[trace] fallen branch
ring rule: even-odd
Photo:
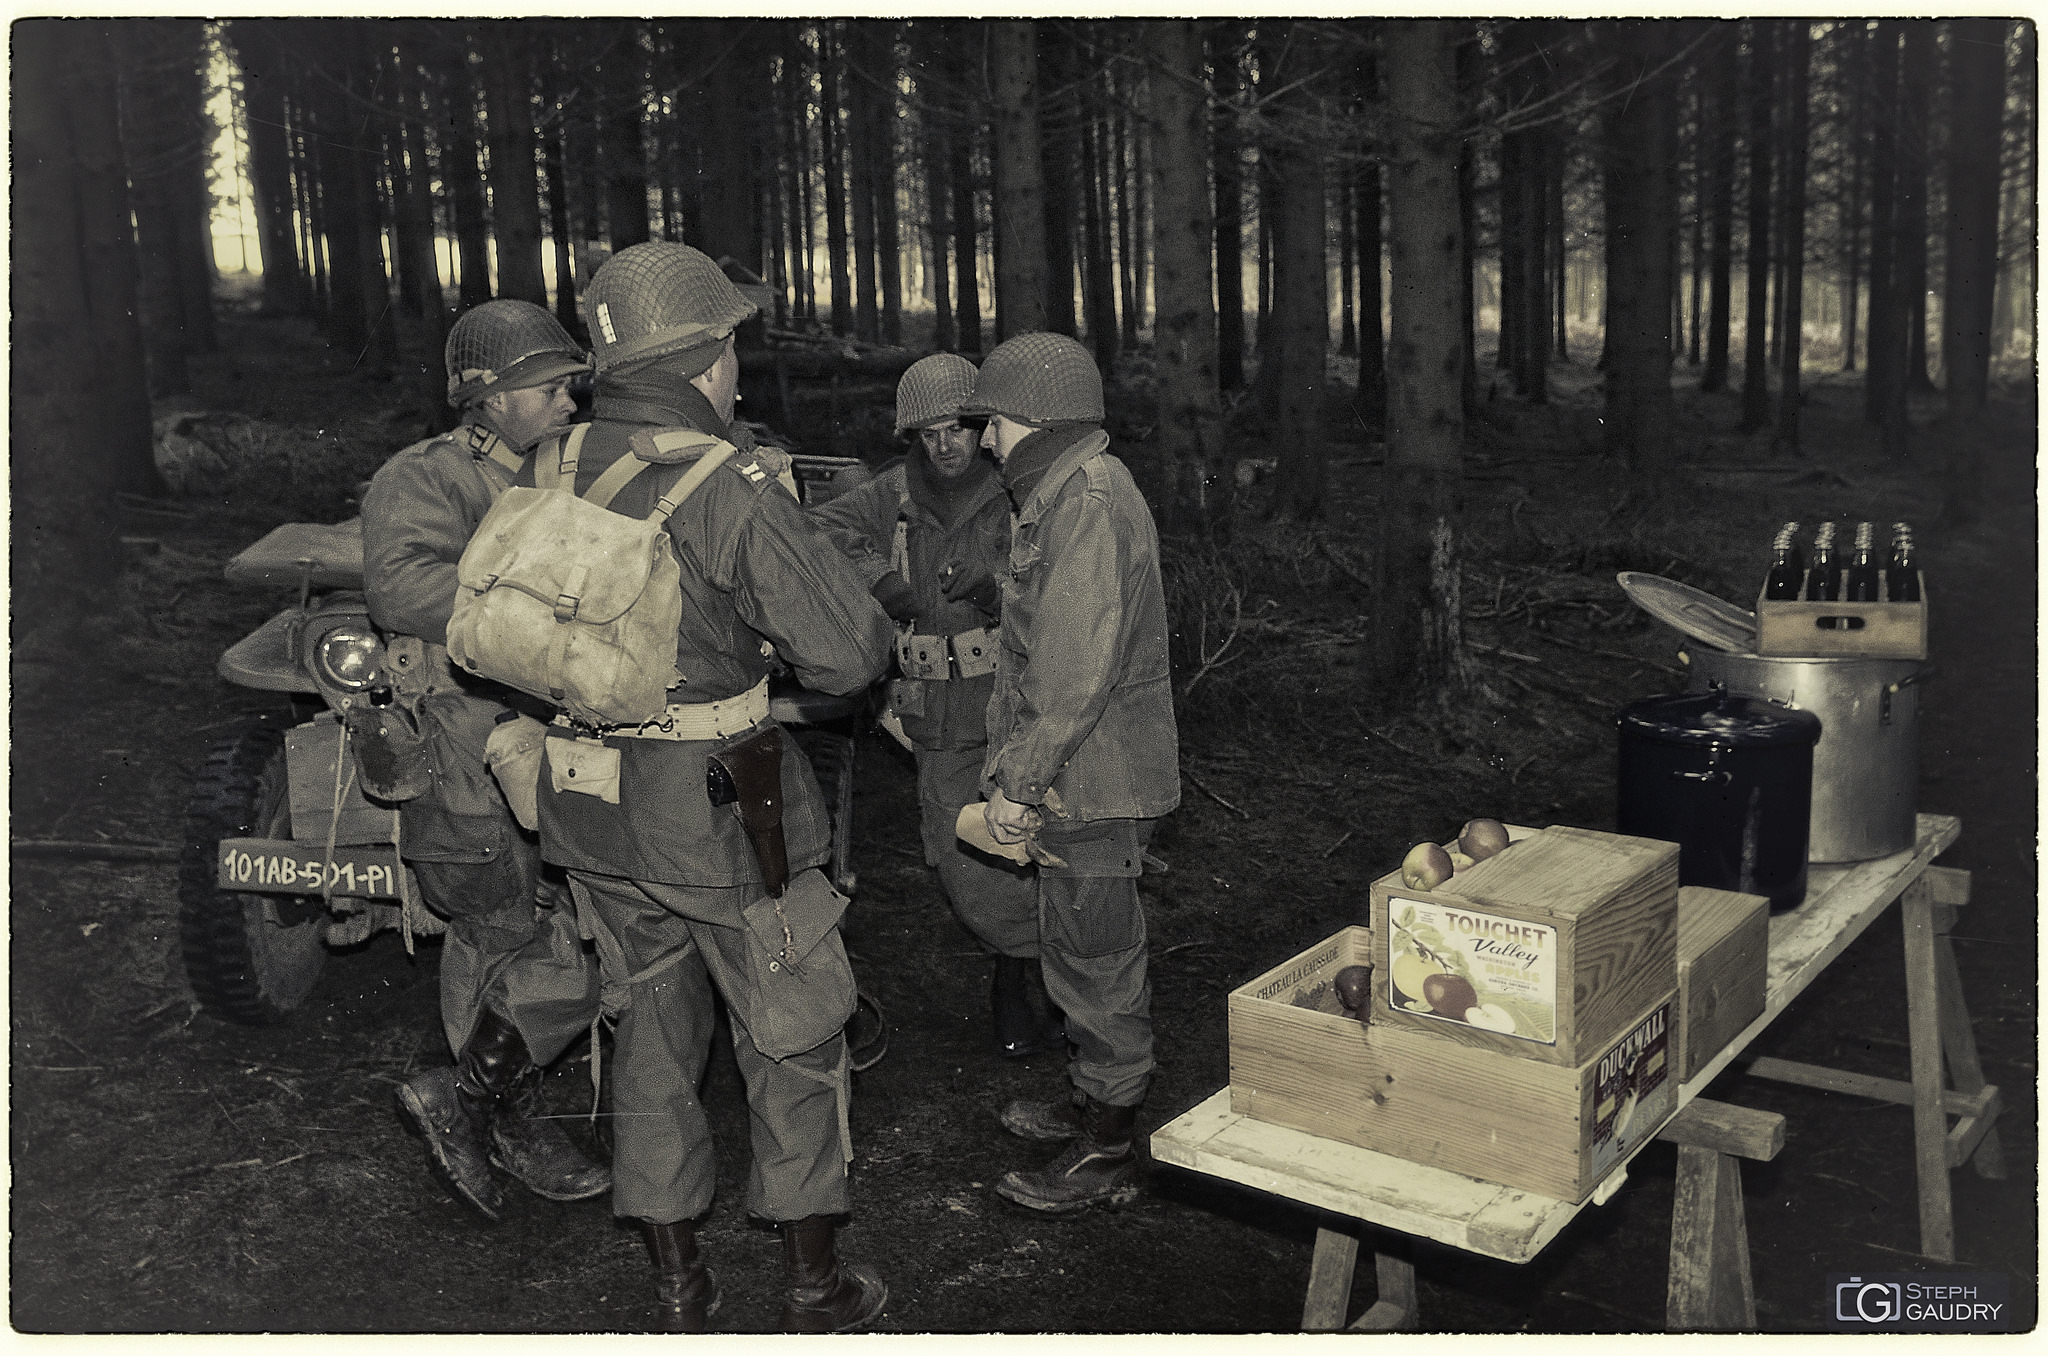
[[[12,839],[9,851],[18,855],[107,860],[136,860],[166,862],[176,862],[182,859],[182,849],[158,844],[134,844],[72,840],[50,840]]]
[[[1210,799],[1244,819],[1249,820],[1249,814],[1221,796],[1206,785],[1191,771],[1184,767],[1180,770],[1182,776]]]
[[[1346,842],[1354,836],[1355,830],[1348,830],[1319,854],[1325,860]]]
[[[1367,727],[1368,733],[1384,742],[1402,754],[1412,759],[1420,759],[1421,755],[1399,743],[1390,735],[1378,730]]]

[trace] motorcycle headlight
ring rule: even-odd
[[[380,681],[383,644],[374,632],[353,626],[342,626],[328,633],[321,641],[315,655],[320,677],[334,686],[352,692],[365,690]]]

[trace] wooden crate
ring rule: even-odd
[[[1924,659],[1927,655],[1927,597],[1924,575],[1921,579],[1921,601],[1865,603],[1759,599],[1757,605],[1757,654],[1768,657],[1854,657]]]
[[[1765,897],[1686,885],[1679,890],[1677,944],[1679,1006],[1673,1043],[1681,1081],[1688,1081],[1734,1037],[1764,1011],[1767,971],[1769,902]]]
[[[1429,1031],[1439,1037],[1540,1062],[1577,1067],[1628,1029],[1659,997],[1676,989],[1676,921],[1679,848],[1671,843],[1559,826],[1531,832],[1495,857],[1476,863],[1433,890],[1410,890],[1396,871],[1371,883],[1370,918],[1376,941],[1374,988],[1375,1022]],[[1418,951],[1430,948],[1431,929],[1452,957],[1438,968],[1461,966],[1493,1030],[1419,1006],[1425,996],[1408,991],[1400,981],[1432,966]]]
[[[1444,1039],[1433,1030],[1362,1023],[1329,1008],[1325,995],[1337,970],[1375,954],[1372,934],[1353,926],[1294,957],[1229,994],[1231,1111],[1245,1116],[1561,1200],[1583,1201],[1612,1169],[1653,1135],[1677,1109],[1677,1086],[1670,1042],[1677,994],[1669,988],[1625,1024],[1620,1036],[1579,1067],[1556,1066]]]

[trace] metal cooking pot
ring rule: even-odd
[[[1874,859],[1909,849],[1915,843],[1918,775],[1917,686],[1934,672],[1918,660],[1862,658],[1767,658],[1693,646],[1688,655],[1688,690],[1701,693],[1716,688],[1812,712],[1824,728],[1814,752],[1808,856],[1815,863],[1842,863]]]
[[[1811,714],[1722,690],[1652,697],[1626,705],[1620,714],[1617,825],[1622,834],[1675,842],[1680,846],[1679,883],[1767,896],[1774,912],[1798,906],[1806,893],[1807,840],[1814,745],[1821,736],[1821,721]]]

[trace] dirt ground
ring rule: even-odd
[[[1229,1082],[1226,992],[1366,913],[1366,886],[1422,837],[1445,838],[1470,816],[1613,828],[1616,712],[1628,700],[1682,686],[1678,637],[1630,608],[1612,582],[1617,568],[1669,574],[1738,602],[1753,595],[1769,533],[1781,519],[1913,519],[1927,561],[1937,677],[1922,695],[1920,808],[1961,817],[1962,839],[1941,861],[1974,873],[1955,945],[1986,1075],[2003,1090],[2004,1181],[1955,1172],[1956,1264],[1920,1258],[1909,1109],[1727,1073],[1711,1095],[1786,1115],[1788,1143],[1775,1162],[1743,1164],[1759,1321],[1766,1331],[1818,1330],[1830,1272],[1958,1270],[2007,1274],[2021,1326],[2032,1327],[2036,1292],[2036,529],[2032,392],[2009,393],[1989,421],[1985,519],[1957,535],[1936,529],[1943,434],[1928,403],[1913,465],[1879,463],[1852,382],[1823,381],[1811,392],[1803,459],[1734,435],[1737,398],[1681,390],[1681,470],[1657,493],[1627,495],[1598,456],[1594,373],[1573,366],[1544,410],[1489,400],[1468,441],[1466,631],[1487,694],[1445,717],[1376,709],[1359,694],[1364,567],[1378,468],[1376,444],[1337,443],[1331,521],[1314,533],[1253,526],[1229,550],[1170,561],[1182,685],[1237,621],[1237,640],[1183,702],[1184,801],[1153,845],[1171,872],[1145,878],[1160,1064],[1140,1129],[1166,1122]],[[392,1107],[394,1083],[445,1057],[435,1013],[435,948],[386,933],[329,960],[310,999],[287,1025],[238,1027],[197,1011],[178,961],[175,862],[54,859],[15,853],[11,873],[10,1321],[19,1332],[607,1332],[645,1328],[649,1280],[640,1241],[599,1199],[563,1206],[514,1190],[501,1224],[485,1228],[434,1185]],[[857,1080],[855,1215],[841,1246],[889,1280],[885,1332],[1265,1334],[1297,1328],[1315,1228],[1343,1223],[1271,1196],[1163,1167],[1135,1206],[1056,1220],[1011,1207],[991,1190],[997,1175],[1044,1155],[1002,1133],[992,1113],[1008,1096],[1052,1090],[1057,1061],[1002,1062],[987,1039],[987,967],[921,862],[910,760],[873,734],[859,742],[851,951],[893,1024],[888,1058]],[[134,560],[109,616],[63,637],[16,637],[12,718],[12,837],[177,845],[191,780],[211,746],[280,702],[217,678],[217,655],[287,600],[222,580],[225,559],[279,521],[344,518],[346,488],[414,434],[391,389],[350,374],[296,327],[236,317],[226,353],[198,359],[201,403],[277,429],[265,455],[169,506],[131,513]],[[1634,1159],[1622,1188],[1523,1267],[1417,1244],[1421,1326],[1433,1332],[1607,1333],[1661,1330],[1676,1151],[1657,1143]],[[1896,1079],[1908,1076],[1900,924],[1890,910],[1753,1049]],[[718,1330],[765,1333],[776,1318],[780,1247],[743,1218],[744,1112],[729,1051],[708,1075],[725,1184],[702,1237],[726,1290]],[[587,1054],[557,1068],[548,1095],[576,1134],[591,1134]],[[1350,1302],[1355,1315],[1374,1298],[1367,1267]]]

